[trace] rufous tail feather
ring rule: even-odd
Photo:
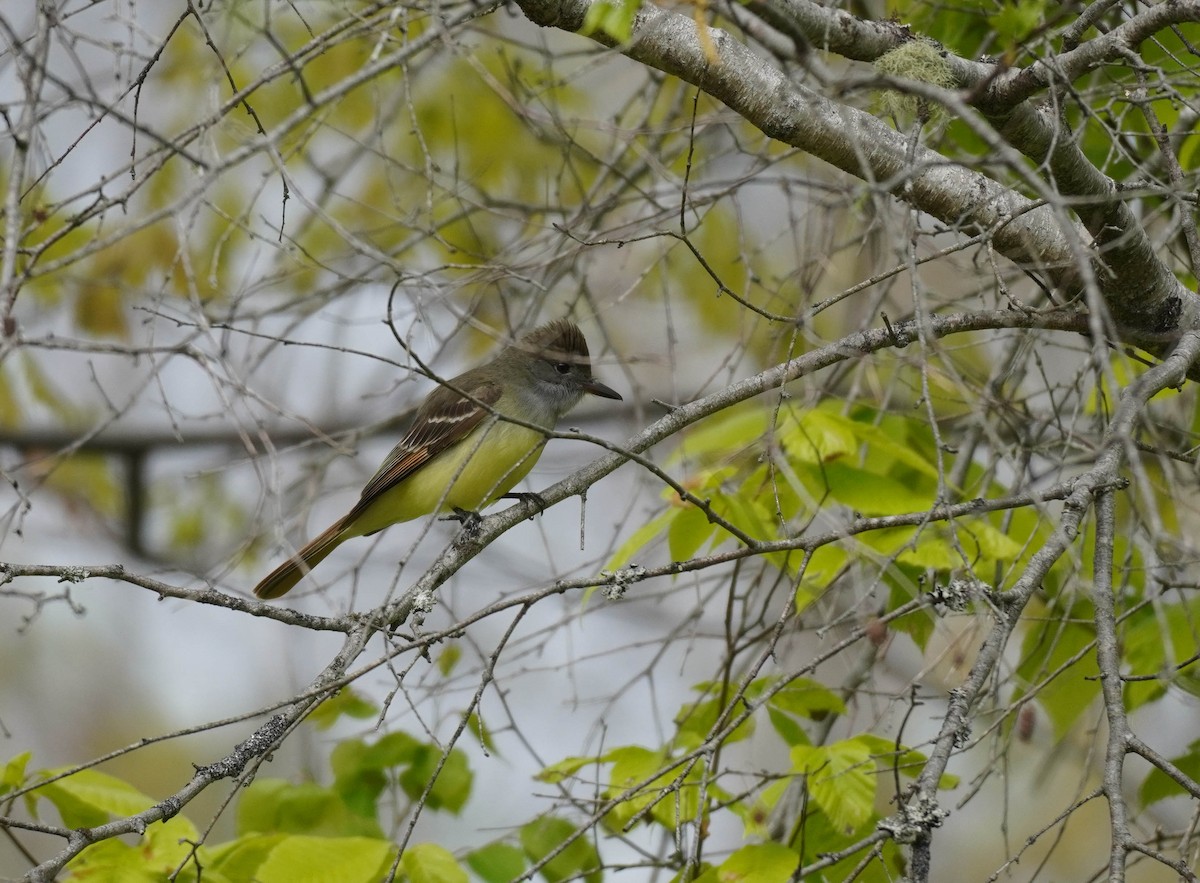
[[[342,535],[344,528],[343,522],[339,520],[299,550],[296,555],[284,562],[259,582],[253,592],[259,599],[268,600],[277,598],[287,593],[311,570],[324,559],[348,537]]]

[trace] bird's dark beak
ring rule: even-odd
[[[607,386],[593,379],[590,379],[581,385],[585,392],[601,397],[616,400],[622,400],[622,396],[614,390]]]

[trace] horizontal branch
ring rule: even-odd
[[[1075,482],[1067,481],[1037,491],[992,498],[979,498],[952,504],[938,504],[926,510],[883,516],[860,517],[842,527],[778,540],[758,542],[753,545],[651,567],[630,566],[614,573],[605,571],[598,576],[561,580],[554,585],[557,590],[613,586],[625,586],[650,579],[698,571],[754,556],[786,552],[811,552],[840,540],[876,531],[904,527],[919,526],[989,513],[1025,508],[1066,499],[1075,490]]]
[[[151,591],[161,599],[169,597],[226,609],[318,631],[348,632],[353,625],[343,618],[325,617],[306,614],[277,605],[241,598],[210,588],[183,588],[131,572],[122,564],[96,565],[49,565],[0,562],[0,587],[17,578],[51,577],[59,582],[78,583],[93,579],[104,579],[131,584]]]

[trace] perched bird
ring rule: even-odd
[[[431,392],[417,411],[412,426],[364,488],[354,508],[265,577],[253,590],[260,599],[274,599],[283,595],[345,540],[377,532],[391,525],[440,511],[477,511],[509,492],[534,466],[546,441],[544,433],[521,423],[549,430],[587,393],[619,401],[621,395],[593,378],[586,339],[576,324],[564,319],[547,323],[501,351],[492,361],[455,377]]]

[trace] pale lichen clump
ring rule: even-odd
[[[882,55],[874,64],[876,71],[887,78],[913,80],[944,89],[952,89],[957,84],[953,72],[940,47],[931,40],[914,39]],[[877,97],[880,114],[900,119],[916,117],[928,119],[941,112],[942,108],[922,99],[918,96],[893,89],[886,89]]]

